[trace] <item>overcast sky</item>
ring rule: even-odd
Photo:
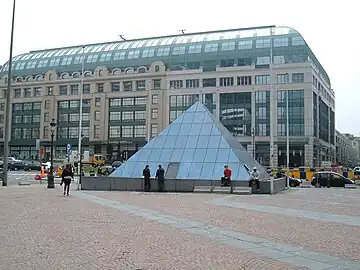
[[[150,0],[125,1],[113,0],[90,1],[82,0],[17,0],[14,45],[14,55],[27,52],[32,50],[83,44],[117,40],[119,34],[124,34],[127,39],[180,33],[178,29],[185,29],[189,32],[248,27],[266,25],[289,26],[294,28],[300,32],[310,46],[329,75],[336,94],[336,128],[344,133],[349,132],[360,135],[360,118],[357,114],[360,103],[360,67],[356,64],[360,62],[360,23],[358,11],[358,5],[355,0],[327,1],[304,0],[300,1],[279,0],[235,1],[237,0],[205,1],[184,0],[180,1]],[[0,0],[0,66],[8,60],[12,7],[13,0]]]

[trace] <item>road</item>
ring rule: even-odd
[[[40,173],[39,172],[33,171],[28,172],[26,171],[9,171],[8,176],[8,185],[18,185],[20,181],[21,183],[26,182],[32,184],[30,185],[37,184],[43,184],[47,182],[45,181],[43,181],[35,180],[35,176]],[[55,178],[55,184],[59,184],[60,182],[60,178]],[[75,180],[77,180],[77,177],[75,177]]]

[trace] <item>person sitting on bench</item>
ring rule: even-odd
[[[224,175],[221,179],[221,185],[224,186],[230,186],[231,177],[232,173],[231,169],[226,165],[224,167]]]

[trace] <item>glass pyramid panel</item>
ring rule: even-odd
[[[127,177],[138,178],[142,177],[142,171],[145,165],[150,165],[151,175],[155,175],[157,167],[160,163],[166,171],[170,162],[176,162],[181,163],[175,179],[205,180],[219,180],[223,175],[224,166],[227,165],[233,170],[232,180],[248,181],[250,173],[248,169],[252,170],[254,166],[258,167],[261,175],[267,176],[261,170],[265,171],[248,153],[242,146],[223,125],[214,118],[214,117],[202,103],[198,101],[193,105],[134,155],[111,174],[111,177]]]

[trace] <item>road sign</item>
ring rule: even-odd
[[[40,150],[40,139],[36,139],[36,150]]]
[[[67,151],[67,154],[71,154],[72,150],[72,145],[71,144],[67,144],[67,149],[66,147]]]

